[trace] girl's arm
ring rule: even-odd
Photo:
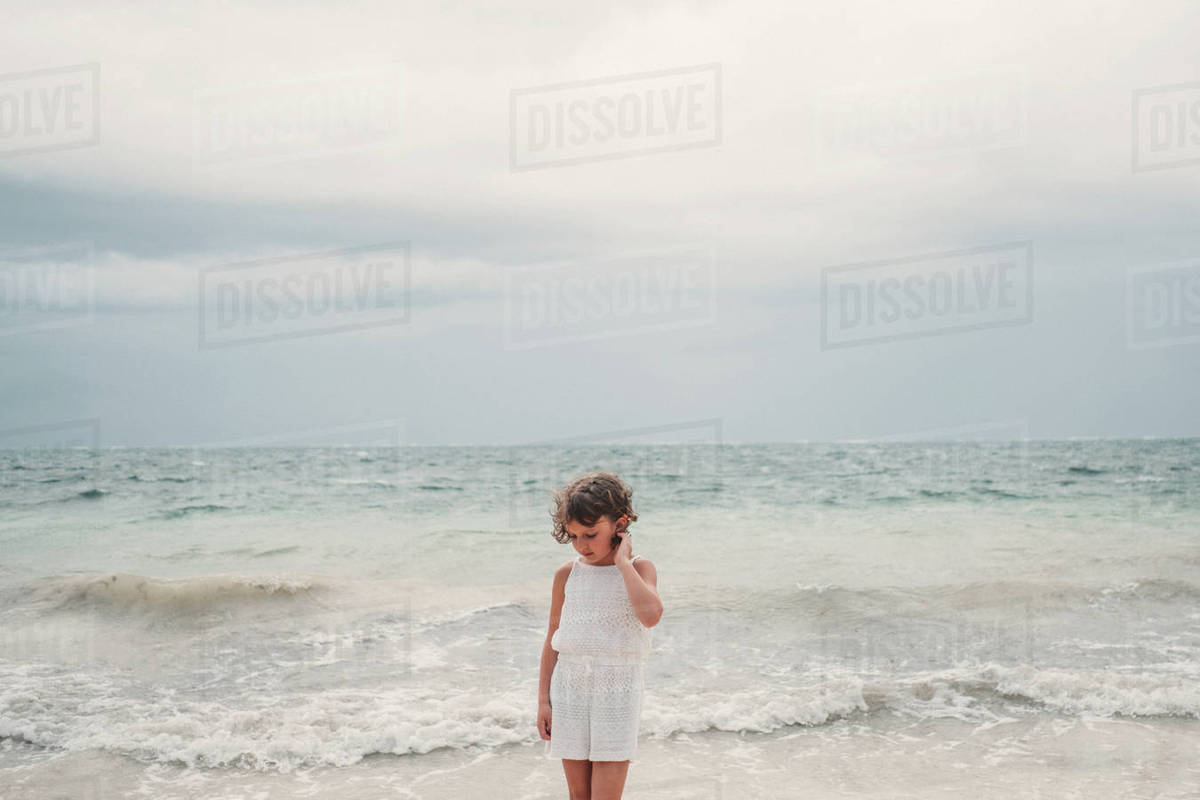
[[[546,636],[541,656],[539,682],[539,702],[549,702],[549,690],[552,674],[558,659],[558,654],[551,646],[551,640],[560,623],[561,613],[565,595],[565,585],[573,564],[569,561],[556,571],[553,582],[548,632]]]
[[[634,562],[622,561],[617,564],[624,579],[626,588],[636,615],[645,627],[653,627],[660,621],[663,611],[663,607],[657,591],[657,574],[654,565],[647,558],[643,557]]]

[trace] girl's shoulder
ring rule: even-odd
[[[552,596],[558,598],[563,595],[567,581],[572,571],[574,561],[568,561],[557,569],[555,572],[552,585]]]
[[[632,557],[631,562],[635,568],[640,574],[648,571],[655,570],[654,563],[644,556],[636,555]]]

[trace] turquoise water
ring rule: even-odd
[[[206,770],[282,771],[359,763],[372,754],[428,758],[446,748],[492,749],[539,742],[534,726],[538,669],[554,569],[574,554],[549,536],[549,490],[592,467],[619,471],[635,488],[635,550],[656,563],[665,610],[648,668],[642,735],[652,742],[718,730],[779,736],[796,727],[831,736],[847,723],[892,731],[896,720],[951,721],[975,732],[1006,721],[1137,719],[1152,727],[1195,723],[1200,711],[1200,442],[1193,440],[1059,442],[910,442],[780,445],[582,445],[570,447],[389,447],[0,450],[0,738],[0,762],[46,753],[102,752],[143,764]]]

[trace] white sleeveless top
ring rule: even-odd
[[[577,558],[573,563],[566,585],[559,626],[551,638],[551,648],[563,654],[590,656],[610,656],[643,660],[650,652],[652,628],[645,627],[636,616],[618,565],[590,565]]]

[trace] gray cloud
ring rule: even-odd
[[[43,5],[0,29],[7,73],[97,61],[101,70],[101,140],[98,146],[0,158],[0,245],[9,249],[85,240],[95,246],[96,319],[88,326],[0,337],[0,362],[12,377],[2,418],[16,427],[51,417],[101,416],[114,443],[237,438],[267,425],[336,424],[384,414],[406,416],[416,441],[513,441],[720,416],[731,439],[868,437],[1010,418],[1027,418],[1034,435],[1196,435],[1194,344],[1136,352],[1125,349],[1125,273],[1131,267],[1200,256],[1195,167],[1132,173],[1130,105],[1134,89],[1197,80],[1188,3],[1122,3],[854,3],[815,7],[781,3],[620,4],[588,9],[532,2],[496,14],[459,4],[263,5],[251,8],[213,4],[171,10],[140,3]],[[196,347],[196,270],[252,258],[295,255],[399,240],[411,242],[413,319],[401,329],[353,332],[211,352]],[[825,267],[1018,241],[1034,242],[1034,313],[1028,326],[820,351],[819,281]],[[715,62],[721,64],[723,133],[720,145],[525,172],[509,171],[510,93],[515,89]],[[713,245],[716,256],[714,324],[670,332],[620,331],[610,339],[514,351],[502,348],[506,270],[551,262],[588,266],[614,253],[700,242]],[[919,155],[840,150],[821,140],[822,98],[846,92],[933,108],[979,71],[1013,67],[1023,72],[1025,117],[1019,141],[999,147],[946,147]],[[214,164],[196,143],[208,96],[242,92],[242,109],[279,99],[281,86],[312,86],[348,74],[372,91],[398,90],[399,116],[374,139],[293,151],[284,146]],[[616,374],[621,392],[571,390]],[[900,118],[875,107],[856,119],[890,124]]]

